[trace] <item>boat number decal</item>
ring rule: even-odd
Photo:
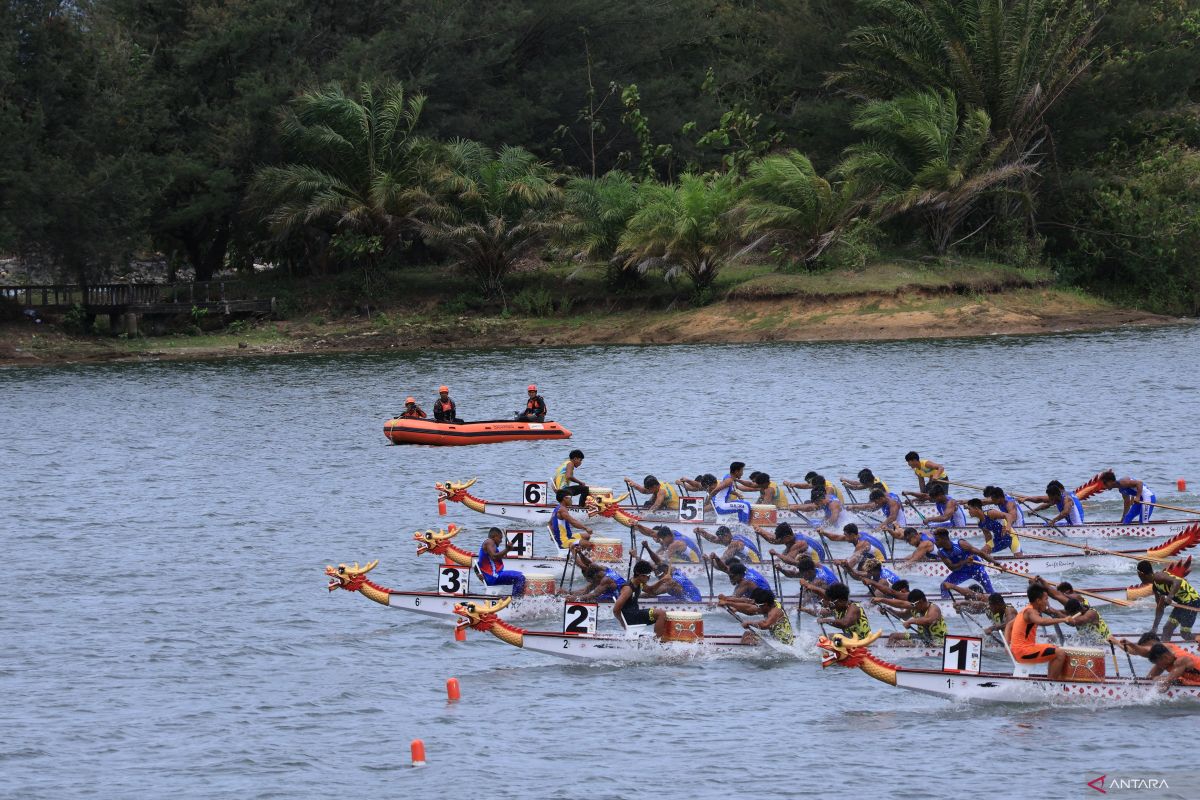
[[[505,529],[507,547],[511,547],[513,556],[517,558],[531,558],[534,556],[533,539],[533,531],[530,529]]]
[[[701,522],[703,517],[704,497],[687,496],[689,497],[681,497],[679,501],[679,520],[682,522]]]
[[[977,675],[980,670],[980,660],[982,644],[981,638],[974,637],[946,636],[944,644],[943,665],[943,672],[952,673]]]
[[[527,505],[541,505],[546,503],[546,499],[548,495],[548,483],[544,481],[539,482],[535,481],[524,481],[523,502]]]
[[[563,634],[593,635],[596,631],[597,617],[597,604],[591,603],[567,603],[564,607]]]
[[[462,595],[467,593],[469,584],[470,570],[464,567],[443,565],[439,567],[438,580],[438,593],[444,595]]]

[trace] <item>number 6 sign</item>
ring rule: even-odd
[[[597,604],[591,603],[566,603],[564,607],[563,634],[595,635],[597,621]]]
[[[679,501],[679,521],[684,522],[701,522],[703,518],[704,497],[689,496],[685,497],[681,497]]]
[[[545,504],[548,493],[548,483],[544,481],[540,482],[534,481],[525,481],[523,491],[523,502],[527,505],[538,505]]]
[[[949,673],[978,675],[980,671],[980,658],[982,643],[982,638],[976,637],[946,636],[944,644],[943,665],[943,673]]]

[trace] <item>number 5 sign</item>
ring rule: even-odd
[[[438,568],[438,593],[444,595],[462,595],[467,593],[469,589],[470,572],[468,568],[456,566],[444,565]]]
[[[563,633],[567,634],[588,635],[595,635],[597,619],[597,604],[591,603],[566,603],[564,607]]]
[[[532,481],[525,481],[523,491],[523,502],[527,505],[538,505],[545,504],[548,496],[548,483],[544,481],[540,482]]]
[[[974,637],[946,636],[944,644],[943,665],[943,672],[948,673],[978,675],[980,670],[980,658],[982,643],[981,638]]]
[[[704,497],[688,496],[679,498],[679,521],[684,522],[701,522],[703,519]]]

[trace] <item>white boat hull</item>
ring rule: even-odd
[[[635,637],[609,636],[585,636],[544,632],[525,632],[522,649],[542,653],[577,662],[676,661],[708,657],[714,655],[764,657],[773,652],[770,648],[756,644],[742,644],[739,636],[707,636],[702,643],[663,642],[650,635]]]
[[[1143,702],[1160,697],[1172,700],[1200,701],[1200,686],[1172,686],[1160,694],[1151,682],[1112,678],[1103,682],[1051,681],[1043,676],[1025,677],[987,673],[964,675],[936,671],[902,669],[896,673],[896,686],[957,701],[984,703],[1079,703],[1094,705],[1098,701],[1120,703]]]

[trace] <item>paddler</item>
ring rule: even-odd
[[[524,573],[504,569],[503,558],[515,549],[519,549],[516,545],[500,546],[505,536],[501,528],[491,527],[476,557],[476,565],[487,586],[512,585],[512,597],[519,597],[524,594],[526,579]]]
[[[626,628],[631,625],[654,625],[656,621],[655,609],[641,609],[639,603],[642,592],[646,589],[653,570],[652,566],[648,561],[640,560],[635,563],[630,579],[618,590],[613,606],[613,614],[621,625]]]
[[[1156,603],[1156,611],[1151,631],[1157,633],[1159,629],[1159,624],[1166,606],[1170,604],[1173,608],[1162,630],[1162,641],[1170,642],[1175,628],[1178,624],[1182,636],[1185,641],[1192,638],[1192,630],[1197,614],[1200,609],[1200,593],[1184,578],[1173,575],[1165,571],[1155,571],[1152,562],[1146,560],[1138,561],[1137,574],[1143,584],[1148,583],[1152,585]]]
[[[754,526],[755,532],[762,538],[770,543],[783,547],[782,551],[771,549],[768,554],[776,556],[786,563],[795,565],[797,559],[804,555],[810,555],[818,564],[828,561],[828,554],[821,542],[814,538],[805,534],[797,534],[789,523],[783,522],[777,524],[773,532],[769,532],[760,526]]]
[[[456,405],[449,395],[449,391],[448,386],[443,385],[438,388],[439,394],[438,398],[434,401],[433,408],[434,417],[435,421],[448,423],[463,424],[463,420],[458,419]]]
[[[1101,643],[1106,641],[1111,634],[1109,627],[1096,608],[1083,605],[1079,599],[1071,598],[1064,604],[1065,617],[1061,618],[1063,622],[1075,628],[1078,636],[1086,640],[1090,643]]]
[[[568,596],[568,601],[588,601],[592,600],[603,601],[614,600],[623,586],[626,584],[626,580],[612,569],[591,561],[583,552],[579,551],[576,556],[580,563],[584,565],[583,575],[589,582],[582,593],[575,595]]]
[[[940,528],[935,532],[936,556],[950,571],[950,575],[946,577],[941,585],[941,596],[947,598],[951,596],[949,586],[960,584],[969,579],[975,580],[989,593],[994,591],[988,575],[978,557],[991,558],[976,550],[964,541],[952,542],[947,528]]]
[[[719,554],[709,554],[709,558],[718,558],[725,563],[734,556],[750,563],[761,563],[763,559],[758,544],[749,537],[742,533],[734,534],[728,526],[722,525],[717,527],[714,534],[710,534],[703,527],[696,527],[694,530],[697,535],[706,540],[722,546],[724,550]]]
[[[556,492],[557,505],[552,513],[548,524],[552,536],[560,549],[567,549],[578,539],[588,543],[593,532],[591,528],[571,514],[571,493],[569,489],[561,489]],[[576,529],[583,532],[577,534]]]
[[[1082,505],[1073,492],[1067,492],[1063,484],[1057,480],[1053,480],[1046,486],[1046,494],[1041,496],[1028,496],[1019,498],[1027,502],[1034,502],[1042,504],[1031,510],[1036,512],[1055,506],[1058,512],[1056,516],[1046,522],[1046,525],[1083,525],[1085,517]]]
[[[714,566],[718,571],[726,572],[733,587],[733,595],[737,597],[747,597],[754,588],[761,588],[770,589],[770,584],[763,575],[756,570],[748,567],[736,558],[729,565],[719,562],[714,562]]]
[[[1023,508],[1015,498],[1005,492],[1001,487],[989,486],[984,489],[983,493],[987,501],[997,506],[999,510],[1003,512],[1011,527],[1015,529],[1025,526],[1025,520]]]
[[[867,637],[871,632],[870,622],[864,610],[856,603],[850,601],[849,589],[845,584],[838,582],[829,587],[825,592],[826,600],[832,604],[832,609],[836,616],[820,617],[816,620],[818,624],[830,624],[859,639]],[[802,606],[800,610],[810,614],[814,612]]]
[[[528,396],[526,402],[525,409],[517,414],[517,419],[521,421],[534,422],[544,422],[547,414],[547,407],[544,399],[538,392],[536,384],[530,384],[527,388]]]
[[[1029,665],[1048,662],[1047,678],[1058,681],[1061,677],[1067,656],[1066,652],[1051,644],[1044,644],[1037,641],[1036,631],[1038,626],[1048,626],[1057,624],[1061,621],[1056,617],[1046,615],[1050,599],[1044,587],[1035,583],[1029,586],[1027,592],[1029,603],[1007,626],[1005,635],[1014,659],[1018,664]]]
[[[936,550],[937,548],[935,539],[933,535],[920,532],[916,527],[905,527],[902,533],[902,539],[915,549],[902,563],[911,564],[921,561],[935,559],[937,558]]]
[[[1010,555],[1020,555],[1020,541],[1010,526],[1008,517],[1004,512],[998,509],[984,509],[982,500],[978,498],[971,498],[966,505],[968,515],[978,522],[978,527],[983,531],[985,539],[984,551],[993,555],[1008,549]]]
[[[1163,692],[1173,683],[1184,685],[1200,685],[1200,657],[1173,645],[1160,643],[1152,646],[1147,657],[1154,665],[1146,676],[1151,679],[1158,679],[1158,688]]]
[[[658,556],[670,562],[698,563],[702,561],[703,555],[695,541],[689,537],[663,524],[652,528],[640,523],[636,523],[631,527],[638,532],[654,539],[660,547],[656,552]]]
[[[857,480],[853,480],[839,476],[840,482],[846,487],[853,490],[866,490],[871,491],[877,488],[882,489],[886,495],[891,491],[885,482],[877,478],[871,469],[863,468],[857,474]]]
[[[679,493],[673,485],[663,484],[653,475],[647,475],[641,485],[626,477],[624,480],[632,490],[649,496],[642,508],[648,513],[652,513],[656,511],[678,511]]]
[[[837,576],[830,568],[824,565],[817,565],[810,556],[802,556],[796,560],[794,568],[780,564],[775,564],[775,569],[782,574],[794,578],[798,578],[801,586],[816,597],[822,600],[825,598],[825,592],[828,587],[838,582]]]
[[[579,495],[581,506],[586,502],[589,490],[588,486],[581,480],[576,477],[575,472],[582,464],[584,459],[584,454],[580,449],[571,450],[568,457],[556,470],[552,479],[552,486],[557,496],[560,491],[566,491],[573,495]]]
[[[927,490],[927,481],[937,480],[946,481],[947,475],[942,465],[927,459],[921,459],[917,451],[909,451],[905,456],[905,460],[918,479],[919,491],[924,494]]]
[[[417,405],[414,397],[410,396],[405,399],[405,409],[398,417],[405,419],[423,419],[427,417],[426,413]]]
[[[894,588],[894,584],[900,583],[901,579],[897,574],[883,566],[880,560],[874,557],[869,557],[863,560],[860,570],[847,565],[847,572],[865,585],[870,595],[898,599],[906,599],[908,592],[906,588],[902,593]]]
[[[790,482],[784,481],[782,486],[803,490],[824,489],[827,493],[837,498],[839,502],[844,505],[845,499],[841,489],[835,485],[829,483],[826,478],[815,471],[810,471],[806,473],[804,482]]]
[[[1017,611],[1012,605],[1006,602],[1002,594],[994,592],[987,596],[987,615],[993,624],[983,629],[984,635],[989,635],[995,632],[1003,632],[1008,623],[1017,616]]]
[[[874,488],[870,493],[868,503],[846,505],[847,509],[853,511],[875,511],[883,514],[883,520],[878,523],[876,527],[881,530],[888,530],[894,533],[907,525],[907,520],[902,503],[896,494],[887,492],[882,488]]]
[[[759,492],[759,505],[771,505],[779,509],[785,509],[789,506],[789,502],[777,481],[773,481],[768,473],[760,472],[754,474],[753,479],[755,487]]]
[[[1118,489],[1124,504],[1123,516],[1121,520],[1122,524],[1129,524],[1134,522],[1143,523],[1150,522],[1157,498],[1155,494],[1143,481],[1126,476],[1117,480],[1114,472],[1110,470],[1101,473],[1100,480],[1104,490]]]
[[[654,572],[659,581],[647,586],[645,592],[652,596],[663,596],[671,599],[698,602],[702,600],[702,594],[692,581],[680,570],[671,566],[652,552],[647,544],[643,542],[643,547],[654,563]]]
[[[749,523],[751,507],[747,501],[736,498],[736,484],[741,478],[745,466],[744,462],[736,461],[730,464],[729,472],[709,490],[709,498],[713,509],[716,514],[736,514],[739,522],[744,523]]]
[[[886,560],[886,549],[879,540],[868,534],[860,532],[856,523],[849,523],[844,526],[841,534],[831,532],[826,534],[829,539],[839,541],[845,541],[852,546],[853,550],[849,557],[835,561],[847,567],[860,567],[867,558],[875,558],[881,561]]]
[[[901,617],[906,631],[898,631],[889,635],[888,643],[893,645],[932,646],[942,646],[947,632],[947,625],[940,608],[929,601],[920,589],[909,591],[903,600],[881,597],[877,597],[872,601],[901,610]]]
[[[829,494],[825,486],[813,488],[810,493],[810,499],[808,503],[790,505],[790,509],[798,511],[815,511],[820,510],[824,512],[824,519],[819,527],[823,529],[829,529],[837,525],[840,520],[843,509],[841,502],[835,497]]]
[[[718,600],[719,605],[741,613],[763,617],[763,621],[743,621],[742,626],[747,632],[742,641],[748,645],[758,637],[748,631],[751,627],[770,632],[773,637],[782,644],[789,645],[794,644],[794,634],[788,617],[781,603],[770,589],[756,588],[751,593],[748,599],[733,597],[720,596]]]
[[[935,505],[937,514],[925,518],[924,523],[927,527],[946,527],[965,528],[967,524],[966,515],[962,504],[948,494],[948,484],[940,480],[933,480],[928,487],[928,497]]]

